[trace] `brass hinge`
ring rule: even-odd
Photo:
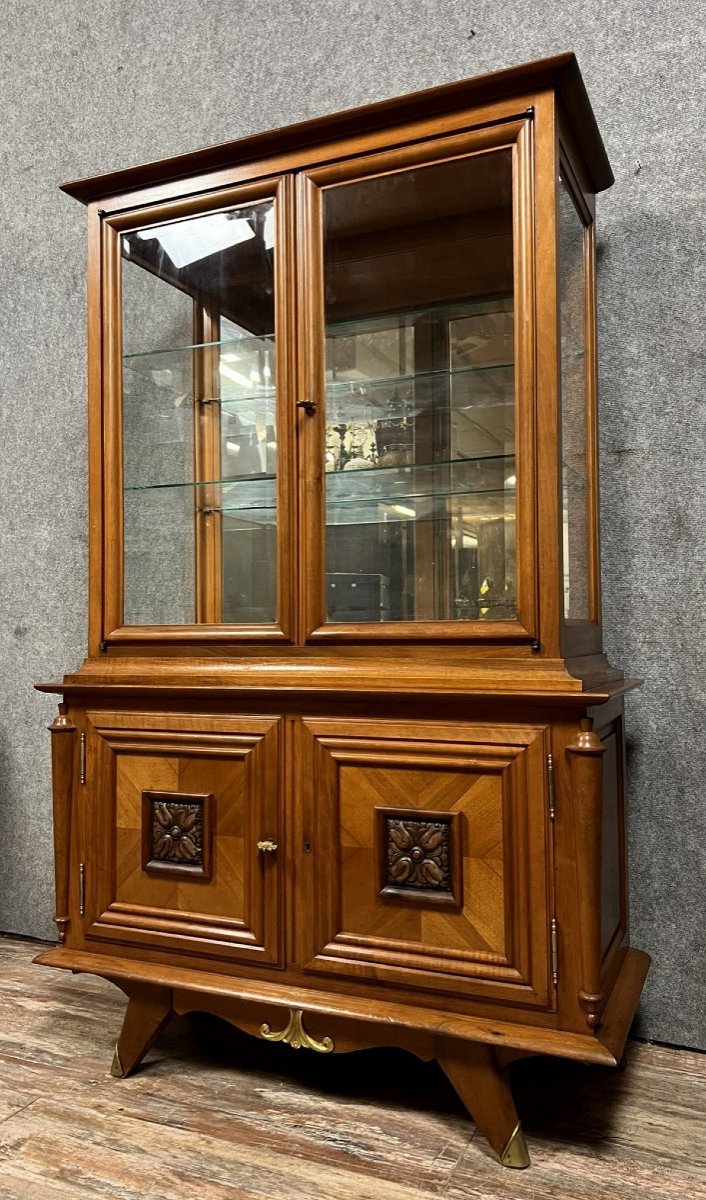
[[[555,820],[556,812],[555,799],[554,765],[552,753],[547,754],[547,770],[548,792],[549,813],[551,821]]]
[[[79,865],[79,916],[85,916],[85,865],[82,861]]]
[[[555,987],[558,983],[558,928],[556,918],[552,918],[551,923],[551,959],[552,981]]]
[[[86,781],[86,735],[83,731],[80,736],[79,772],[79,778],[80,784],[85,785]]]

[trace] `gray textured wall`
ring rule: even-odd
[[[647,682],[629,701],[633,939],[656,959],[640,1011],[639,1033],[671,1042],[704,1047],[704,746],[702,632],[706,627],[703,381],[703,234],[706,161],[699,132],[699,81],[704,75],[704,36],[694,0],[538,2],[525,0],[356,0],[51,0],[44,4],[5,0],[0,46],[1,295],[0,304],[0,515],[1,827],[0,930],[51,937],[52,893],[48,734],[52,704],[31,691],[34,680],[58,677],[79,664],[85,641],[85,457],[84,212],[56,189],[62,179],[106,171],[573,48],[577,53],[616,174],[616,186],[599,200],[602,469],[606,640],[612,659]]]

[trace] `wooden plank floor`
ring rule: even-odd
[[[706,1200],[706,1055],[633,1043],[622,1073],[545,1059],[528,1059],[512,1067],[516,1094],[534,1165],[527,1172],[504,1171],[493,1159],[437,1067],[394,1050],[324,1057],[252,1039],[206,1015],[174,1020],[134,1079],[113,1080],[108,1071],[126,999],[106,982],[30,965],[36,946],[4,939],[0,940],[0,1197],[4,1200],[72,1200],[102,1196],[117,1200],[476,1200],[614,1200],[638,1194],[640,1200]]]

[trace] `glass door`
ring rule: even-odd
[[[268,182],[185,204],[165,205],[117,221],[116,260],[121,311],[118,379],[121,495],[115,505],[123,519],[113,523],[122,545],[122,612],[114,612],[115,625],[138,637],[157,626],[177,631],[205,625],[251,637],[286,636],[291,622],[291,588],[280,568],[293,524],[287,427],[281,415],[287,402],[287,371],[282,366],[287,340],[286,288],[281,282],[284,245],[283,182]]]
[[[321,286],[308,289],[320,302],[309,306],[313,394],[323,401],[317,434],[310,434],[311,456],[322,451],[325,462],[317,517],[325,569],[310,595],[312,636],[407,636],[422,632],[454,637],[526,635],[532,614],[519,612],[518,567],[533,557],[533,531],[521,551],[517,534],[521,486],[531,506],[530,473],[521,478],[527,456],[527,429],[517,431],[518,377],[528,386],[526,336],[530,304],[519,282],[527,276],[526,251],[518,238],[518,195],[524,176],[517,164],[517,122],[512,129],[483,135],[484,151],[439,159],[428,146],[312,172],[305,181],[303,197],[320,240],[313,248],[312,277],[318,272]],[[466,134],[463,142],[472,149],[475,136]],[[311,530],[318,527],[312,504]],[[402,156],[410,161],[393,170]]]

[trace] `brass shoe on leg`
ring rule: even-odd
[[[530,1166],[530,1159],[520,1121],[518,1122],[500,1158],[501,1164],[505,1167],[516,1169],[523,1169]]]
[[[110,1076],[117,1078],[124,1078],[124,1073],[123,1068],[120,1060],[117,1043],[116,1045],[110,1071]]]

